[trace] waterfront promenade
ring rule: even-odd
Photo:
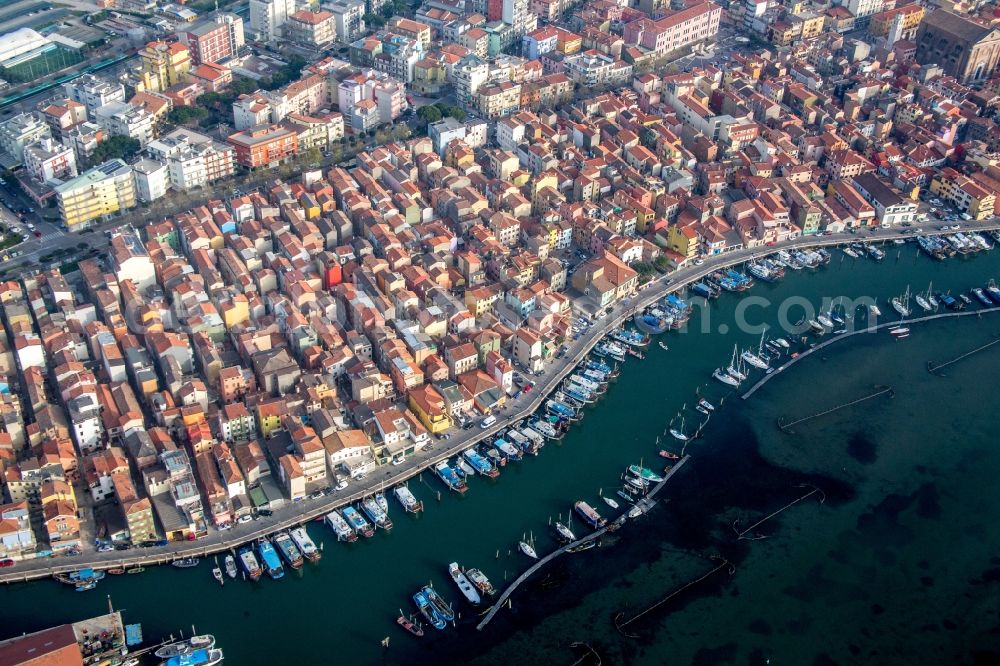
[[[641,308],[715,270],[783,249],[811,246],[836,245],[858,240],[881,240],[916,235],[910,230],[879,231],[871,237],[846,234],[800,238],[772,247],[741,250],[706,258],[703,265],[686,267],[653,281],[628,302],[617,305],[611,314],[596,320],[590,331],[578,340],[567,343],[568,350],[565,358],[553,360],[531,393],[513,402],[493,428],[457,432],[450,440],[435,442],[431,448],[410,457],[403,465],[381,467],[361,482],[354,482],[348,490],[319,499],[287,504],[268,517],[224,531],[214,531],[199,541],[173,543],[161,548],[142,548],[121,552],[96,553],[90,549],[75,557],[43,558],[20,562],[0,574],[0,582],[15,582],[43,577],[87,567],[102,569],[125,566],[165,564],[180,557],[200,557],[231,550],[240,545],[282,529],[311,520],[372,493],[412,479],[439,461],[450,457],[506,427],[509,422],[524,417],[537,409],[558,385],[579,363],[605,334],[619,325],[637,308]],[[965,229],[981,230],[999,228],[997,223],[978,225],[964,225]],[[912,244],[903,249],[914,251]]]

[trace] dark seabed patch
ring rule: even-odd
[[[757,618],[750,622],[747,627],[750,632],[760,635],[769,636],[773,633],[771,626],[766,621],[761,618]]]
[[[856,461],[863,464],[869,464],[874,463],[877,458],[876,447],[875,443],[870,440],[860,433],[857,433],[852,436],[847,445],[847,453]]]
[[[939,492],[936,485],[932,483],[925,483],[916,491],[917,507],[917,515],[921,518],[927,520],[936,520],[940,518],[941,512],[939,497]]]
[[[701,648],[695,655],[692,661],[692,666],[715,666],[719,664],[725,664],[732,663],[737,654],[738,646],[735,642],[731,642],[716,648]]]

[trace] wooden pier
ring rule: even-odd
[[[749,398],[769,381],[796,363],[836,342],[850,338],[856,335],[870,333],[898,326],[906,326],[941,319],[983,315],[993,313],[1000,312],[1000,307],[996,308],[986,308],[968,311],[938,313],[922,317],[888,322],[846,333],[835,335],[829,339],[805,351],[781,365],[772,374],[767,374],[759,380],[745,393],[741,396],[744,401]]]
[[[512,593],[524,582],[547,564],[564,553],[599,538],[609,531],[609,526],[605,526],[573,542],[563,546],[541,559],[523,573],[508,586],[478,625],[476,630],[482,630],[492,620],[495,615],[507,602]],[[675,473],[680,470],[689,459],[689,455],[680,459],[657,485],[652,488],[646,498],[652,498],[658,493]]]

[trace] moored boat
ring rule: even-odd
[[[647,482],[658,483],[663,481],[663,477],[657,474],[650,469],[633,464],[628,466],[627,470],[630,475],[641,479]]]
[[[455,619],[455,615],[450,605],[445,602],[436,592],[431,586],[423,586],[422,591],[435,610],[446,622],[450,622]]]
[[[394,495],[406,511],[412,513],[417,513],[423,510],[423,505],[404,484],[396,487],[393,491]]]
[[[301,568],[304,562],[303,556],[287,532],[282,531],[274,535],[273,542],[281,557],[290,566],[294,569]]]
[[[525,541],[521,540],[518,545],[521,552],[525,555],[533,559],[538,559],[537,553],[532,545]]]
[[[443,630],[447,625],[446,621],[435,609],[425,593],[421,590],[413,595],[413,599],[419,611],[428,622],[438,630]]]
[[[289,531],[290,536],[301,553],[308,560],[313,562],[318,561],[321,557],[321,553],[309,536],[305,528],[300,526]]]
[[[362,499],[360,505],[363,512],[378,528],[386,529],[390,529],[394,526],[391,520],[374,497],[367,497]]]
[[[263,573],[256,556],[253,551],[249,546],[243,546],[238,552],[240,563],[246,574],[252,581],[258,580]]]
[[[174,559],[171,563],[172,566],[178,568],[191,568],[197,566],[199,562],[199,558],[186,557],[175,560]]]
[[[574,542],[577,538],[570,528],[558,521],[554,523],[554,529],[561,540],[565,542]]]
[[[478,589],[481,594],[491,596],[495,594],[495,589],[484,573],[478,569],[474,568],[465,571],[465,573],[470,582]]]
[[[600,514],[587,503],[583,501],[579,501],[574,504],[574,508],[587,524],[595,529],[606,526],[607,522]]]
[[[270,577],[275,580],[282,578],[284,574],[284,571],[277,553],[273,545],[265,538],[261,538],[258,543],[258,550],[264,568]]]
[[[186,639],[170,643],[159,648],[154,652],[154,656],[165,659],[190,653],[197,650],[206,650],[214,648],[216,642],[214,636],[207,634],[202,635],[196,635]]]
[[[333,511],[324,516],[324,522],[333,530],[339,541],[355,542],[359,536],[357,534],[343,517],[337,511]]]
[[[340,509],[344,519],[350,526],[358,536],[363,536],[366,538],[374,537],[375,529],[353,506],[347,506]]]
[[[224,559],[224,563],[225,571],[227,575],[230,579],[236,579],[238,572],[236,564],[235,559],[232,554],[227,554]]]
[[[457,492],[462,493],[466,492],[468,488],[464,480],[459,475],[456,470],[449,465],[447,461],[443,461],[434,466],[433,470],[438,477],[451,489]]]
[[[617,502],[611,498],[604,496],[602,496],[603,501],[610,507],[614,509],[620,508]]]
[[[404,615],[400,610],[400,614],[397,618],[397,624],[416,637],[421,637],[425,634],[421,626],[411,618]]]
[[[720,368],[717,368],[713,373],[713,377],[719,381],[730,386],[737,387],[739,386],[740,381]]]
[[[676,454],[666,450],[660,450],[659,453],[660,457],[667,459],[674,460],[679,459],[679,456]]]
[[[448,568],[449,574],[463,595],[471,605],[478,606],[481,602],[481,598],[477,589],[472,584],[456,562],[452,562]]]

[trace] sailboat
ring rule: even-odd
[[[910,310],[908,305],[910,297],[909,285],[907,289],[901,297],[893,297],[891,300],[891,305],[902,317],[906,317],[910,315]]]
[[[738,351],[736,346],[734,344],[733,356],[727,370],[729,375],[739,381],[744,381],[747,377],[744,371],[740,357],[737,356]]]
[[[931,294],[929,291],[927,295],[919,293],[915,295],[914,299],[918,306],[919,306],[925,311],[931,311],[933,307],[927,297]]]
[[[939,303],[932,289],[932,281],[929,285],[928,290],[925,297],[929,305],[935,310],[937,310],[939,306]]]
[[[737,387],[739,386],[740,381],[721,368],[717,368],[713,373],[713,377],[721,382],[730,386]]]
[[[877,317],[883,315],[877,304],[877,297],[876,301],[869,306],[869,311],[871,316]]]
[[[688,441],[689,437],[685,434],[684,429],[684,419],[682,415],[681,420],[681,425],[679,429],[671,427],[670,430],[670,434],[676,439],[683,441]]]
[[[522,539],[519,543],[519,548],[522,553],[529,557],[533,559],[538,559],[537,554],[533,546],[533,539],[526,541]]]
[[[749,349],[744,351],[741,356],[741,359],[751,365],[760,369],[765,369],[768,367],[768,363],[761,357],[764,341],[764,333],[762,333],[760,343],[756,354]]]

